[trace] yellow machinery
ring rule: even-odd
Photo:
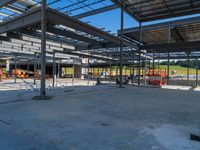
[[[28,76],[27,72],[24,70],[20,69],[16,69],[16,75],[18,78],[27,78]],[[12,75],[14,78],[15,74],[15,69],[13,70],[12,71]]]
[[[4,69],[0,69],[0,80],[5,79],[6,79],[6,71]]]

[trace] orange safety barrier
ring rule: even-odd
[[[152,70],[148,70],[146,75],[149,77],[149,84],[152,85],[165,85],[166,83],[166,78],[167,74],[166,76],[166,70],[154,70],[150,69]]]

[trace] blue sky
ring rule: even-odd
[[[111,31],[111,33],[116,33],[119,28],[120,30],[120,9],[115,9],[117,10],[114,10],[104,13],[92,16],[82,19],[82,21],[87,22],[89,21],[91,25],[93,25],[99,28],[106,28],[106,31]],[[140,24],[131,17],[125,13],[124,20],[124,28],[128,28],[140,26],[138,25]],[[143,23],[143,25],[153,24],[157,23],[170,21],[174,20],[178,20],[188,18],[200,16],[200,14],[195,14],[197,15],[192,15],[180,17],[173,18],[160,20],[149,22]]]

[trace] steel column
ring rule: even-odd
[[[139,54],[138,67],[138,85],[140,85],[140,78],[141,74],[140,69],[141,71],[141,65],[140,67],[141,63],[140,65],[141,61],[141,48],[142,36],[142,32],[141,34],[142,30],[141,31],[142,27],[142,24],[143,23],[139,22]]]
[[[170,58],[169,60],[170,54],[168,50],[167,61],[168,59],[167,64],[167,84],[169,84],[169,80],[170,76],[169,78],[170,74]]]
[[[87,85],[89,85],[89,69],[90,65],[89,62],[89,58],[88,56],[88,60],[87,71]]]
[[[98,74],[98,78],[100,75],[99,64],[98,65],[98,69],[97,70]]]
[[[47,8],[46,4],[46,0],[42,0],[42,14],[41,29],[41,79],[40,92],[40,96],[42,97],[46,95],[46,89],[45,91],[46,82],[45,84],[46,76],[46,29],[47,23],[46,12]]]
[[[134,74],[135,70],[134,65],[135,65],[134,63],[135,59],[135,54],[133,50],[132,51],[132,57],[133,61],[132,66],[132,85],[134,85],[134,80],[135,72]]]
[[[110,70],[110,81],[111,83],[112,73],[112,67],[111,60],[109,64]]]
[[[37,68],[36,59],[37,55],[36,57],[36,53],[34,53],[34,85],[36,85],[36,72]]]
[[[158,72],[160,72],[160,58],[158,58]]]
[[[60,77],[60,65],[61,61],[59,61],[58,64],[58,68],[57,79],[61,78]]]
[[[120,35],[121,39],[120,44],[120,88],[122,88],[122,68],[123,70],[122,65],[122,61],[123,57],[122,59],[123,55],[123,37],[124,23],[124,12],[122,8],[121,10],[121,29],[120,33],[121,31]]]
[[[15,53],[15,70],[14,83],[16,83],[17,75],[17,55]]]
[[[168,58],[167,69],[167,84],[169,85],[170,71],[170,57],[169,59],[170,55],[170,48],[169,46],[168,52],[168,56],[167,60]],[[171,43],[171,25],[169,22],[168,27],[168,40],[170,46]]]
[[[187,80],[189,80],[189,68],[190,62],[189,53],[187,53]]]
[[[116,67],[116,80],[118,77],[118,54],[117,52],[117,56]]]
[[[146,65],[147,67],[147,58],[145,53],[145,64],[144,77],[144,84],[145,86],[147,82],[146,81],[146,77],[147,69]]]
[[[30,62],[28,60],[27,64],[28,62],[27,66],[28,76],[29,77],[30,66]]]
[[[153,75],[155,71],[155,59],[153,57],[153,65],[152,63],[153,71]]]
[[[196,59],[196,88],[198,85],[198,75],[199,63],[198,59]]]
[[[73,58],[73,68],[72,81],[72,88],[74,85],[74,76],[75,72],[74,59],[76,58]]]
[[[55,59],[55,52],[53,52],[53,82],[52,86],[55,87],[56,74],[56,70]]]

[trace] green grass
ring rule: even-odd
[[[170,75],[172,71],[175,70],[176,70],[176,74],[181,75],[187,75],[187,67],[175,66],[170,66]],[[196,69],[192,68],[189,68],[189,74],[191,75],[195,75],[196,73]],[[167,66],[165,65],[160,65],[160,69],[162,70],[166,69],[167,71]]]
[[[171,64],[170,69],[170,75],[172,75],[172,71],[176,70],[176,75],[187,75],[187,69],[186,67],[176,66],[172,66]],[[67,68],[64,69],[64,70],[66,74],[71,74],[73,73],[73,69],[69,67]],[[189,74],[192,75],[196,75],[196,69],[192,68],[189,68]],[[123,69],[123,75],[127,74],[128,76],[130,73],[130,68],[128,67],[126,71],[126,72],[125,74],[125,69]],[[107,72],[107,75],[109,75],[109,68],[105,69],[100,68],[99,71],[100,74],[103,70]],[[167,65],[160,65],[160,69],[163,70],[165,70],[166,69],[167,71]],[[116,67],[112,67],[112,75],[116,75],[116,70],[115,72]],[[96,68],[95,67],[94,72],[96,74],[98,74],[98,69]],[[137,69],[135,69],[135,74],[137,74],[137,70],[136,72]],[[94,71],[91,69],[90,68],[90,72]],[[118,73],[119,75],[119,71],[118,69]],[[156,70],[158,68],[154,69]],[[154,66],[156,67],[158,66]],[[200,70],[199,71],[200,73]],[[142,71],[141,72],[142,74]]]

